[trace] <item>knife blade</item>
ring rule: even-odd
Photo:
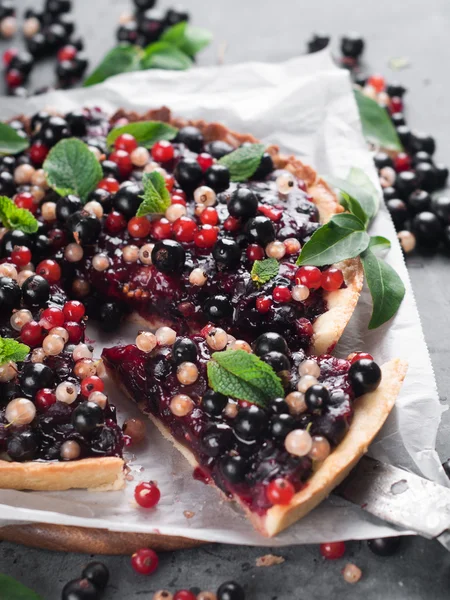
[[[450,551],[450,489],[402,469],[378,461],[364,456],[347,478],[335,491],[338,495],[355,504],[370,513],[388,522],[409,530],[415,531],[420,535],[429,539],[436,539]]]

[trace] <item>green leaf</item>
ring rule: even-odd
[[[0,600],[44,600],[43,597],[39,595],[13,578],[7,575],[0,574]]]
[[[271,367],[254,354],[250,354],[242,350],[228,350],[214,353],[207,365],[209,386],[216,391],[240,400],[244,400],[264,407],[269,402],[278,397],[284,397],[284,390],[279,377]]]
[[[8,229],[19,230],[25,233],[35,233],[38,229],[38,222],[29,210],[17,207],[13,201],[4,196],[0,196],[0,220],[3,226]]]
[[[251,144],[241,147],[219,159],[219,163],[229,168],[231,181],[235,182],[239,182],[247,180],[255,173],[259,166],[266,147],[262,144]]]
[[[255,260],[251,272],[251,278],[255,283],[260,284],[264,284],[266,283],[277,275],[279,270],[279,265],[278,261],[274,258],[270,258],[263,260]]]
[[[194,27],[185,22],[181,22],[171,27],[165,31],[161,38],[161,40],[169,43],[175,46],[190,57],[194,57],[197,53],[210,44],[213,35],[205,29]]]
[[[70,194],[75,194],[83,200],[86,200],[90,192],[94,190],[103,176],[102,168],[92,152],[88,148],[86,144],[77,138],[62,139],[52,148],[45,161],[43,167],[46,173],[48,183],[56,192],[62,196]]]
[[[119,136],[125,133],[133,135],[138,143],[140,145],[149,148],[155,143],[162,140],[172,140],[177,136],[178,129],[166,123],[159,121],[142,121],[140,122],[130,123],[126,125],[112,129],[109,133],[106,140],[109,146],[111,147]]]
[[[25,150],[29,147],[29,143],[28,139],[20,136],[16,130],[5,123],[0,122],[0,155],[7,154],[17,154]]]
[[[0,337],[0,366],[11,361],[16,362],[22,362],[26,357],[30,351],[30,347],[24,344],[20,343],[13,339]]]
[[[390,249],[391,245],[390,240],[382,236],[372,236],[370,239],[369,248],[372,252],[377,253]]]
[[[349,173],[346,179],[328,176],[326,178],[327,182],[332,186],[337,188],[359,202],[369,221],[375,216],[379,207],[379,195],[376,189],[364,171],[358,168],[352,168]]]
[[[363,209],[360,203],[353,197],[342,191],[341,194],[341,205],[349,212],[355,216],[367,227],[368,222],[369,220],[368,216]]]
[[[307,265],[322,266],[336,263],[336,262],[357,256],[368,247],[370,238],[365,230],[365,226],[358,218],[351,214],[342,213],[332,217],[330,221],[315,231],[311,238],[304,246],[297,261],[297,265]]]
[[[355,97],[359,111],[363,133],[366,139],[388,150],[401,151],[403,148],[394,126],[386,110],[382,107],[374,100],[362,93],[359,89],[354,89]]]
[[[143,53],[142,49],[137,46],[124,44],[116,47],[109,51],[94,71],[88,76],[82,85],[85,87],[100,83],[112,76],[122,73],[140,70],[140,60]]]
[[[175,46],[167,42],[160,41],[151,44],[147,46],[141,59],[140,64],[141,69],[154,69],[177,70],[185,70],[189,68],[193,65],[191,58]]]
[[[171,204],[171,198],[166,186],[164,178],[159,172],[151,172],[149,173],[145,173],[143,177],[144,195],[142,196],[143,200],[140,205],[136,214],[139,217],[151,214],[164,214],[166,210]]]
[[[399,276],[394,269],[381,258],[378,257],[371,249],[367,249],[361,256],[362,262],[367,283],[372,297],[373,307],[372,315],[369,324],[369,329],[375,329],[382,325],[394,316],[398,310],[405,294],[405,288],[403,283]]]

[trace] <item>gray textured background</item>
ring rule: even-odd
[[[433,133],[438,141],[437,157],[444,162],[450,163],[450,120],[448,116],[448,66],[450,62],[450,4],[448,0],[410,0],[401,3],[390,0],[316,0],[309,2],[302,0],[185,0],[194,23],[212,29],[216,43],[201,56],[200,64],[212,64],[217,60],[219,44],[226,43],[225,63],[252,60],[280,61],[304,52],[305,43],[311,32],[323,29],[334,35],[334,45],[340,35],[351,30],[361,31],[367,42],[366,60],[368,69],[384,73],[390,80],[397,79],[410,89],[406,98],[408,120],[412,127]],[[268,549],[230,547],[222,545],[209,545],[199,549],[162,554],[159,571],[149,578],[134,575],[127,557],[107,557],[103,559],[111,570],[111,583],[105,599],[126,600],[151,599],[152,592],[161,588],[215,589],[223,580],[235,578],[246,587],[248,600],[320,600],[324,598],[420,600],[449,598],[450,585],[450,555],[436,543],[413,538],[405,540],[401,552],[390,558],[379,558],[369,552],[365,543],[349,543],[346,558],[358,564],[364,573],[363,579],[353,587],[343,581],[340,572],[345,563],[344,559],[335,562],[322,560],[317,546],[305,546],[274,551],[287,559],[284,564],[267,569],[255,568],[255,559]],[[442,402],[447,402],[450,379],[449,358],[450,258],[441,256],[408,257],[408,264],[435,370]],[[47,600],[58,600],[65,581],[78,576],[82,566],[90,557],[32,550],[0,542],[0,571],[16,577],[36,590]],[[131,5],[131,0],[73,0],[80,33],[84,36],[93,65],[106,50],[114,44],[114,30],[119,14]],[[438,441],[438,449],[443,459],[450,457],[448,434],[450,419],[447,413],[444,417]],[[53,63],[42,66],[33,73],[32,86],[37,87],[52,83]],[[388,62],[391,57],[409,57],[410,68],[397,73],[389,71]],[[16,0],[19,8],[41,4],[35,0]],[[165,8],[174,3],[160,0],[160,6]]]

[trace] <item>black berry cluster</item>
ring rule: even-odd
[[[109,577],[109,570],[102,562],[91,562],[82,570],[82,578],[73,580],[67,583],[63,589],[62,594],[62,600],[98,600],[108,583]]]

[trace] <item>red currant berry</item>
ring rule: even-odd
[[[186,199],[182,195],[177,192],[174,192],[171,197],[171,203],[174,204],[181,204],[185,206],[187,205]]]
[[[217,241],[218,236],[218,232],[216,228],[210,225],[203,225],[201,229],[197,231],[194,238],[194,242],[197,247],[206,249],[214,246]]]
[[[120,185],[118,181],[114,178],[112,177],[108,177],[103,179],[98,183],[97,188],[102,189],[104,189],[112,194],[115,194],[119,189]]]
[[[399,152],[396,156],[394,160],[394,167],[397,172],[407,171],[410,170],[411,166],[411,160],[408,154],[404,152]]]
[[[166,239],[171,238],[172,234],[172,224],[164,217],[153,222],[153,227],[152,231],[153,237],[157,240],[162,240]]]
[[[34,199],[33,195],[29,192],[22,192],[17,194],[14,198],[14,202],[17,207],[25,209],[34,212],[37,210],[37,206],[34,203]]]
[[[78,51],[76,47],[71,45],[67,45],[59,49],[57,54],[57,58],[58,62],[68,61],[72,61],[76,56]]]
[[[283,212],[282,210],[274,208],[273,206],[261,205],[261,203],[258,207],[258,211],[260,212],[265,216],[274,222],[276,222],[280,220],[282,216]]]
[[[260,297],[256,299],[256,308],[259,313],[264,314],[268,312],[272,306],[272,301],[269,297],[265,296],[264,297]]]
[[[67,331],[69,336],[69,343],[76,344],[80,343],[83,337],[83,327],[78,323],[71,321],[65,323],[64,327]]]
[[[295,274],[295,280],[298,285],[304,285],[311,289],[316,289],[320,288],[322,279],[322,275],[321,271],[317,267],[311,266],[303,266],[298,269]]]
[[[168,191],[171,193],[175,184],[175,180],[173,176],[167,173],[167,174],[164,175],[165,184]]]
[[[131,558],[131,563],[133,568],[137,573],[145,575],[149,575],[157,569],[159,560],[157,554],[153,550],[146,548],[142,548],[133,554]]]
[[[240,228],[241,224],[238,218],[232,217],[234,216],[230,216],[224,221],[223,226],[224,230],[232,232],[236,231]]]
[[[298,335],[302,337],[306,337],[308,338],[312,337],[312,336],[314,332],[312,324],[307,318],[303,317],[297,320],[296,321],[296,327]]]
[[[197,161],[200,166],[201,167],[203,172],[204,172],[208,169],[213,165],[214,161],[213,157],[210,154],[206,153],[202,153],[197,156]]]
[[[391,114],[399,112],[403,112],[403,102],[401,98],[396,96],[395,96],[391,98],[391,101],[389,109],[391,113]]]
[[[292,296],[291,292],[289,288],[285,286],[276,286],[273,291],[272,293],[274,301],[281,303],[285,303],[290,302]]]
[[[200,220],[202,224],[207,225],[205,224],[212,225],[217,225],[217,224],[219,220],[218,214],[216,209],[212,207],[206,207],[202,212],[200,216]]]
[[[192,592],[188,590],[179,590],[174,594],[173,599],[174,600],[196,600],[197,596]]]
[[[4,52],[2,58],[4,66],[8,66],[13,58],[17,56],[18,52],[19,52],[17,48],[9,48]]]
[[[35,402],[37,409],[41,412],[45,412],[50,406],[56,402],[56,396],[53,390],[48,388],[43,388],[38,390],[35,397]]]
[[[157,505],[160,499],[161,495],[160,491],[157,485],[153,482],[144,482],[137,485],[134,492],[134,496],[136,501],[138,505],[144,508],[152,508]]]
[[[24,76],[23,75],[19,70],[15,69],[11,69],[6,73],[5,77],[8,87],[13,88],[19,87],[19,86],[23,84],[24,80]]]
[[[91,376],[82,380],[81,385],[81,392],[84,397],[89,397],[92,392],[104,392],[104,382],[99,377],[95,376]]]
[[[28,264],[31,260],[32,254],[28,247],[24,246],[14,246],[14,247],[11,253],[11,259],[14,264],[20,267],[23,267]]]
[[[282,478],[278,478],[271,481],[267,487],[266,491],[266,495],[269,502],[275,505],[286,505],[290,503],[295,493],[295,489],[293,485],[289,480]]]
[[[339,559],[344,555],[346,547],[344,542],[333,542],[329,543],[322,543],[320,546],[320,552],[323,557],[329,559]]]
[[[111,211],[108,215],[105,222],[105,228],[109,233],[114,235],[124,230],[127,226],[127,222],[123,214],[116,211]]]
[[[29,150],[29,155],[33,163],[37,166],[41,166],[48,155],[49,149],[45,144],[40,141],[35,141],[31,146]]]
[[[124,178],[128,177],[131,173],[133,169],[133,165],[129,153],[123,150],[114,150],[109,156],[109,160],[110,160],[118,165],[120,175]]]
[[[342,285],[344,281],[342,270],[332,267],[322,272],[321,285],[324,290],[331,292],[339,289]]]
[[[191,218],[186,216],[182,216],[173,223],[173,230],[176,240],[180,242],[192,242],[194,239],[198,229],[196,222]]]
[[[64,325],[65,319],[63,311],[61,309],[54,307],[50,307],[42,311],[39,324],[47,330],[49,330],[55,327],[61,327]]]
[[[33,348],[37,347],[41,345],[45,337],[47,332],[43,329],[41,325],[35,321],[30,321],[23,326],[20,332],[20,337],[22,342],[27,345]]]
[[[165,163],[171,161],[174,157],[174,147],[170,142],[165,140],[160,141],[155,143],[152,148],[151,151],[152,158],[156,161],[160,163]]]
[[[367,83],[369,85],[373,87],[378,93],[382,92],[385,88],[385,80],[383,76],[376,74],[368,78]]]
[[[114,146],[116,150],[122,150],[128,153],[130,153],[138,147],[138,143],[133,135],[125,133],[116,138],[115,143],[114,141]]]
[[[144,238],[148,236],[151,230],[151,221],[144,216],[142,217],[135,217],[131,218],[128,224],[127,228],[130,235],[134,238]]]
[[[374,360],[372,355],[368,353],[362,352],[356,352],[358,353],[353,353],[349,359],[351,364],[363,359]]]
[[[74,300],[73,301],[69,301],[64,304],[63,311],[64,317],[66,321],[71,321],[80,322],[85,314],[85,307],[80,301]]]
[[[43,277],[51,284],[58,282],[61,278],[61,269],[58,263],[54,260],[50,259],[47,259],[42,261],[37,265],[36,270],[36,274],[40,275]]]
[[[261,260],[264,258],[265,252],[264,254],[264,249],[260,246],[256,244],[252,244],[247,247],[246,251],[246,255],[249,261]]]

